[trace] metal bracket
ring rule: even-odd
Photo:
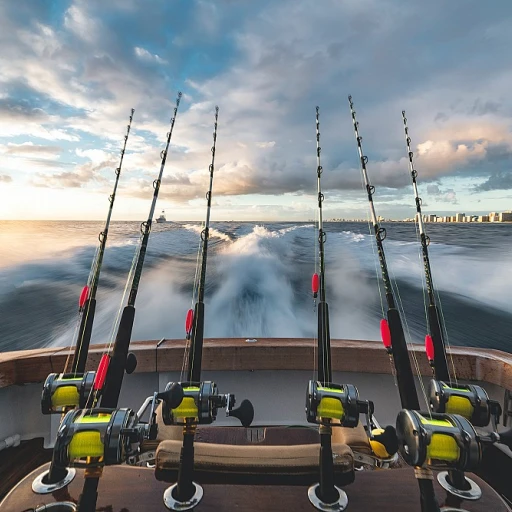
[[[512,418],[512,392],[509,390],[505,390],[504,398],[503,417],[503,426],[507,426],[509,417],[510,418]]]

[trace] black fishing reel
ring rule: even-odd
[[[156,439],[158,431],[156,420],[156,407],[161,401],[169,407],[174,408],[179,406],[183,397],[183,391],[179,385],[174,385],[162,393],[155,393],[147,398],[137,413],[129,408],[112,409],[106,408],[80,409],[69,411],[61,422],[54,448],[54,462],[57,467],[95,467],[120,464],[137,454],[141,443],[145,440],[152,440]],[[148,423],[139,421],[150,407]]]
[[[494,431],[496,431],[502,411],[499,403],[490,399],[486,391],[481,386],[457,384],[456,388],[445,382],[432,379],[429,385],[429,397],[430,407],[433,412],[438,413],[458,414],[470,421],[472,425],[479,427],[484,427],[488,425],[492,418],[492,426]]]
[[[140,425],[134,411],[130,409],[114,409],[98,408],[96,409],[79,409],[68,412],[64,418],[59,429],[54,449],[54,461],[57,467],[91,467],[120,464],[136,451],[138,446],[144,438],[149,438],[147,424]]]
[[[453,414],[433,414],[425,416],[414,410],[401,410],[397,419],[397,432],[400,452],[405,461],[412,466],[419,467],[426,466],[436,469],[453,469],[461,471],[471,471],[476,469],[480,463],[482,455],[482,443],[471,423],[461,415]]]
[[[306,414],[308,423],[321,424],[329,424],[333,426],[356,427],[359,421],[359,415],[362,413],[368,414],[370,409],[370,402],[359,400],[358,390],[355,386],[348,384],[341,385],[330,383],[323,385],[320,382],[311,380],[308,384],[306,403]],[[339,420],[339,423],[331,423],[331,420]]]
[[[60,414],[64,413],[71,408],[85,408],[92,391],[96,373],[92,370],[84,374],[60,373],[62,374],[53,373],[49,374],[43,386],[41,401],[41,409],[43,414]]]
[[[230,416],[238,418],[244,427],[249,427],[253,420],[254,416],[254,410],[250,401],[245,399],[237,409],[233,408],[236,402],[234,394],[219,394],[217,386],[214,382],[208,381],[204,381],[199,383],[187,382],[178,383],[183,390],[183,399],[177,408],[172,406],[165,402],[162,407],[162,417],[165,425],[185,425],[189,423],[202,424],[210,424],[214,422],[219,408],[225,408],[226,416]],[[177,383],[169,382],[165,389],[166,391],[172,388]]]
[[[373,401],[360,400],[357,388],[349,383],[341,385],[330,383],[323,385],[317,381],[309,381],[306,402],[306,416],[309,423],[324,425],[328,424],[333,427],[340,427],[356,428],[359,422],[359,415],[364,414],[366,418],[368,441],[372,450],[373,456],[360,456],[364,464],[371,463],[380,467],[384,463],[389,463],[394,457],[398,450],[398,443],[395,430],[391,425],[383,429],[377,426],[373,418],[374,406]],[[339,422],[331,422],[338,419]]]

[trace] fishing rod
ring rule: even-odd
[[[443,335],[444,328],[437,307],[428,252],[430,238],[426,235],[421,210],[421,199],[418,192],[417,181],[418,174],[413,161],[413,155],[405,110],[402,114],[409,166],[415,198],[419,231],[428,300],[428,306],[426,301],[428,333],[425,340],[426,354],[433,371],[434,377],[429,386],[429,400],[431,410],[436,413],[452,413],[461,415],[469,421],[472,426],[486,427],[492,422],[491,428],[494,435],[490,439],[480,436],[479,442],[496,442],[500,437],[497,433],[497,425],[502,412],[500,403],[490,399],[485,390],[479,386],[458,384],[454,365],[453,370],[454,384],[450,379],[446,355],[446,347]],[[481,498],[481,491],[477,484],[465,476],[463,469],[455,467],[437,474],[439,482],[447,492],[446,505],[459,507],[463,499],[475,500]],[[508,444],[509,434],[501,436],[501,442]]]
[[[373,195],[376,188],[370,184],[366,166],[368,162],[368,157],[364,155],[362,147],[362,138],[359,133],[352,97],[348,97],[363,178],[370,206],[371,220],[374,232],[382,278],[384,285],[387,307],[387,323],[384,318],[381,322],[381,331],[383,335],[383,341],[388,352],[392,356],[402,408],[419,410],[419,403],[401,319],[398,310],[395,305],[395,300],[384,251],[383,242],[386,237],[386,229],[380,226],[378,222],[373,201]]]
[[[319,425],[320,443],[319,466],[319,483],[310,487],[308,491],[309,500],[317,510],[328,511],[340,511],[345,509],[348,504],[347,494],[335,484],[332,442],[332,429],[336,427],[355,428],[359,423],[359,414],[365,414],[368,431],[369,444],[374,452],[378,451],[384,456],[375,458],[390,460],[395,454],[398,448],[394,427],[389,427],[376,431],[373,418],[374,405],[371,401],[360,400],[357,388],[350,384],[336,384],[332,382],[331,352],[328,307],[326,300],[325,251],[326,233],[323,228],[322,204],[325,198],[321,188],[321,176],[323,171],[321,160],[319,106],[316,110],[317,197],[318,201],[318,231],[319,273],[313,274],[312,281],[313,299],[320,298],[317,306],[318,324],[317,350],[318,354],[316,380],[309,381],[306,402],[306,412],[307,422]]]
[[[414,411],[419,410],[419,402],[403,328],[399,312],[395,305],[394,295],[385,257],[383,242],[386,237],[386,230],[378,222],[373,201],[373,195],[376,188],[370,183],[366,166],[369,158],[364,154],[362,146],[362,137],[360,136],[352,96],[348,95],[348,99],[358,151],[362,175],[370,206],[371,217],[385,292],[387,307],[387,320],[381,320],[381,331],[385,347],[393,362],[402,408]],[[434,492],[432,471],[417,464],[415,468],[415,476],[419,483],[421,508],[422,512],[439,512],[439,507]]]
[[[219,109],[216,105],[213,138],[213,144],[211,150],[212,158],[209,167],[210,180],[208,193],[206,193],[207,207],[205,226],[201,233],[201,264],[197,289],[197,299],[194,310],[190,309],[186,316],[186,337],[189,342],[187,381],[178,383],[183,391],[183,399],[179,407],[173,407],[166,403],[162,404],[162,419],[166,425],[179,425],[183,427],[183,437],[177,483],[168,488],[164,493],[164,503],[170,510],[183,511],[195,508],[203,496],[203,488],[193,481],[194,471],[194,441],[197,424],[210,424],[214,422],[219,408],[225,408],[226,416],[237,417],[244,427],[249,427],[254,417],[254,410],[250,400],[243,400],[238,408],[234,409],[235,394],[219,394],[217,385],[210,381],[201,381],[202,355],[204,336],[204,300],[212,193],[216,148]],[[171,390],[176,383],[167,383],[166,391]]]
[[[332,381],[332,375],[330,353],[331,349],[330,344],[329,319],[328,306],[326,301],[325,282],[325,254],[324,245],[326,241],[326,234],[323,227],[322,204],[324,200],[324,195],[321,190],[321,177],[323,170],[321,163],[320,130],[319,109],[317,105],[316,110],[316,142],[317,164],[317,183],[318,205],[318,237],[319,259],[319,274],[314,274],[312,283],[314,298],[319,292],[318,313],[318,380],[324,384]]]
[[[116,178],[113,191],[109,198],[109,208],[104,230],[99,235],[100,244],[92,263],[87,284],[83,287],[79,300],[79,306],[80,322],[71,369],[71,373],[66,373],[67,361],[62,374],[53,373],[48,376],[43,387],[41,406],[43,414],[63,413],[70,409],[80,405],[83,407],[91,390],[95,372],[89,372],[84,375],[85,367],[88,355],[96,306],[96,296],[114,203],[124,157],[133,119],[134,109],[131,109],[127,131],[124,137],[124,144],[121,152],[119,164],[115,171]],[[72,473],[57,467],[52,460],[47,478],[48,484],[55,484],[66,480]]]
[[[432,275],[428,251],[428,247],[430,243],[430,238],[426,235],[423,221],[421,207],[422,201],[419,196],[417,184],[417,172],[414,167],[413,158],[413,153],[410,146],[411,140],[404,111],[402,111],[402,116],[404,127],[405,137],[408,155],[408,163],[414,191],[418,225],[420,234],[420,239],[428,301],[427,311],[428,331],[425,342],[427,348],[429,361],[431,362],[436,380],[449,381],[449,374],[445,346],[445,342],[443,338],[443,327],[436,302]]]
[[[215,106],[215,117],[213,137],[213,144],[211,148],[212,159],[209,168],[210,179],[208,192],[206,193],[207,207],[205,226],[201,233],[201,264],[200,273],[197,291],[197,302],[195,303],[194,310],[190,309],[187,314],[186,325],[187,338],[190,338],[190,347],[188,361],[188,376],[187,380],[190,382],[200,382],[201,378],[203,342],[204,338],[204,300],[209,233],[213,180],[215,164],[215,156],[217,136],[218,118],[219,107]]]
[[[71,368],[71,372],[75,374],[84,372],[88,354],[95,312],[96,306],[96,295],[110,223],[112,213],[128,139],[130,133],[134,110],[132,107],[121,153],[119,164],[115,171],[116,178],[113,191],[109,198],[109,208],[104,230],[99,235],[99,239],[100,245],[92,264],[89,279],[87,284],[83,289],[80,296],[79,305],[81,314],[81,320]]]
[[[154,193],[147,221],[142,223],[140,228],[141,236],[138,250],[127,281],[131,281],[128,302],[122,313],[112,350],[108,349],[101,358],[95,377],[93,389],[94,398],[92,402],[93,407],[99,398],[102,409],[111,410],[117,408],[121,388],[125,371],[128,375],[135,370],[137,362],[134,354],[128,354],[135,314],[135,305],[154,214],[156,204],[177,114],[182,94],[179,91],[170,125],[165,148],[161,153],[161,163],[158,177],[153,183]],[[79,500],[79,512],[94,512],[97,499],[97,488],[101,471],[86,471],[83,490]]]

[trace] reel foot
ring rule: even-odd
[[[49,474],[49,470],[45,471],[35,478],[32,484],[32,489],[34,493],[39,494],[49,494],[61,489],[65,487],[72,482],[76,475],[76,470],[73,468],[66,468],[66,474],[63,479],[53,483],[49,483],[46,481]]]
[[[449,475],[447,471],[443,471],[437,474],[437,478],[439,483],[446,491],[455,496],[461,499],[470,501],[474,501],[480,499],[482,495],[482,492],[480,488],[475,482],[468,478],[464,477],[466,482],[470,487],[467,489],[459,489],[453,486],[449,481],[448,477]]]
[[[192,482],[195,488],[195,493],[189,500],[185,501],[179,501],[174,498],[173,494],[177,487],[177,483],[166,489],[163,496],[163,500],[165,505],[168,509],[173,511],[182,512],[194,509],[199,503],[203,497],[203,488],[199,485],[194,482]]]
[[[346,493],[341,489],[335,486],[333,487],[338,491],[339,495],[338,500],[332,503],[326,503],[320,500],[317,495],[317,491],[319,488],[319,484],[315,484],[308,489],[308,497],[312,505],[318,510],[326,512],[339,512],[345,510],[348,504],[348,498]]]

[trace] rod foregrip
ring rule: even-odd
[[[101,403],[101,407],[113,408],[117,407],[128,356],[128,352],[135,315],[135,308],[132,306],[126,306],[123,311],[114,345],[111,359],[109,365],[105,382],[105,386],[102,394]]]
[[[387,314],[389,329],[390,329],[393,359],[396,372],[397,385],[398,385],[402,408],[415,410],[419,410],[419,403],[405,338],[403,328],[398,310],[393,308],[389,308]]]
[[[420,498],[421,512],[440,512],[440,508],[435,495],[433,483],[432,479],[418,479],[419,486],[420,492]]]
[[[436,379],[448,382],[450,380],[449,375],[445,348],[442,333],[441,321],[440,320],[437,308],[435,305],[428,305],[428,320],[432,339],[434,348],[434,366]]]
[[[202,353],[204,336],[204,303],[200,302],[195,304],[194,321],[191,336],[191,347],[189,357],[189,382],[200,382],[201,380]]]
[[[85,302],[82,314],[78,337],[75,349],[74,357],[72,365],[72,373],[84,373],[88,355],[96,307],[96,298],[90,298]]]
[[[320,434],[320,455],[319,466],[320,474],[318,492],[317,496],[323,503],[335,503],[339,498],[339,493],[334,485],[334,471],[333,464],[332,441],[332,435],[330,429],[328,430],[330,431]]]
[[[332,382],[331,359],[329,320],[328,304],[325,302],[319,302],[318,305],[318,380],[323,383],[328,383]]]

